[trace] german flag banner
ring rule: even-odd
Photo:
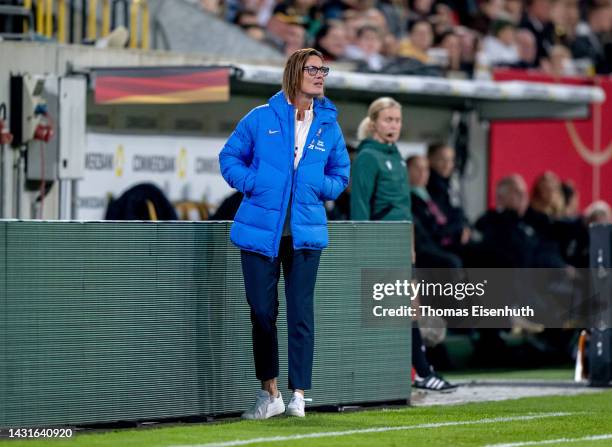
[[[131,68],[95,68],[95,103],[100,104],[175,104],[229,101],[229,85],[230,67],[135,67]]]

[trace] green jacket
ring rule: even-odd
[[[406,165],[401,156],[395,144],[384,144],[371,139],[365,139],[359,144],[357,156],[352,166],[351,200],[351,220],[412,220],[410,190]]]

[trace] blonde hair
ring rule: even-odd
[[[284,70],[282,84],[282,89],[289,100],[294,103],[302,85],[304,74],[304,67],[309,57],[314,56],[318,57],[324,62],[324,58],[321,52],[312,48],[306,48],[295,51],[287,60]]]
[[[357,139],[360,140],[371,137],[373,134],[373,124],[378,118],[380,112],[388,108],[396,107],[401,110],[401,104],[392,98],[390,97],[382,97],[373,101],[368,108],[368,116],[362,120],[358,128],[357,135]]]
[[[561,188],[561,183],[557,175],[550,171],[546,171],[536,179],[533,185],[531,196],[531,205],[535,210],[553,217],[559,217],[563,214],[564,208],[563,198]],[[544,190],[547,186],[550,191],[550,196],[545,198]]]

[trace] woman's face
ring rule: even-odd
[[[380,52],[382,48],[382,40],[380,35],[376,31],[372,30],[365,30],[357,40],[357,45],[368,55],[376,54]]]
[[[427,23],[422,22],[415,24],[410,34],[410,39],[413,45],[422,51],[425,52],[430,48],[433,42],[433,32],[431,26]]]
[[[541,199],[544,203],[548,204],[552,203],[555,197],[560,191],[560,183],[558,179],[555,174],[549,173],[544,173],[540,178],[537,183],[536,189],[537,193]]]
[[[500,30],[497,36],[498,39],[507,46],[510,46],[515,45],[515,29],[511,26],[506,26],[501,30]]]
[[[455,156],[455,152],[453,148],[449,147],[445,147],[435,152],[435,154],[431,157],[430,162],[431,168],[438,173],[441,177],[445,178],[449,178],[454,170]]]
[[[398,141],[401,132],[402,122],[402,118],[401,109],[397,107],[389,107],[379,112],[377,119],[373,123],[373,137],[378,141],[384,143],[394,143]]]
[[[441,47],[447,50],[448,54],[450,68],[456,70],[460,69],[461,61],[461,45],[460,38],[453,34],[451,34],[444,38],[441,44]]]
[[[339,25],[333,27],[329,29],[328,33],[320,40],[321,47],[325,49],[328,53],[337,58],[343,57],[346,51],[347,41],[347,34],[344,25]]]
[[[311,97],[315,97],[323,95],[324,87],[324,77],[320,71],[317,71],[316,76],[311,76],[308,72],[308,70],[303,70],[303,79],[301,87],[301,92],[305,95]],[[305,63],[305,67],[313,66],[319,68],[323,66],[323,61],[317,56],[310,56]]]
[[[426,157],[420,156],[416,156],[411,162],[408,169],[409,173],[409,180],[411,185],[417,187],[425,187],[428,182],[430,172],[429,169],[429,163]]]

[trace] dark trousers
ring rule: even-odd
[[[314,348],[314,309],[313,296],[319,262],[321,254],[321,250],[294,250],[292,237],[282,237],[278,257],[272,259],[253,252],[241,251],[241,259],[247,299],[251,309],[252,334],[256,376],[259,380],[264,381],[278,377],[279,373],[278,346],[276,323],[278,312],[278,284],[281,264],[285,280],[288,338],[289,389],[310,389]]]

